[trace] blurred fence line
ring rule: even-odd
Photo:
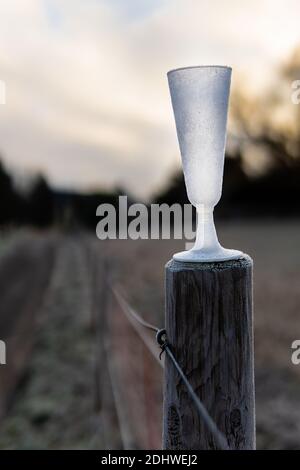
[[[170,346],[164,338],[165,331],[145,321],[127,301],[121,288],[116,286],[109,281],[105,283],[104,318],[104,333],[103,342],[105,355],[115,409],[118,421],[123,449],[161,449],[162,425],[162,380],[161,371],[164,367],[164,358],[160,353],[165,351],[168,355],[182,380],[191,399],[207,429],[214,437],[219,449],[228,449],[227,441],[214,422],[192,387],[173,354]],[[159,343],[153,338],[153,333],[157,336]],[[103,321],[101,325],[103,330]]]

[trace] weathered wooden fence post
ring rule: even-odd
[[[219,262],[203,263],[187,263],[170,260],[166,266],[166,328],[168,342],[176,358],[197,394],[220,430],[225,435],[230,449],[255,449],[255,418],[252,305],[252,259],[246,255],[242,259]],[[170,359],[166,354],[165,361],[163,449],[183,449],[187,450],[216,449],[217,445],[201,419]]]

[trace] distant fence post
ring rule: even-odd
[[[166,327],[168,343],[195,391],[220,430],[226,438],[230,449],[255,449],[255,415],[254,382],[252,301],[252,259],[246,255],[241,259],[222,262],[204,263],[185,263],[172,260],[166,264]],[[206,450],[217,448],[214,438],[205,427],[187,393],[186,389],[167,354],[165,360],[164,407],[163,430],[163,449]]]

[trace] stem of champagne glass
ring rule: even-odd
[[[212,251],[216,249],[220,248],[220,246],[216,232],[213,215],[214,207],[207,206],[203,204],[201,204],[196,207],[197,213],[197,225],[196,240],[193,249],[196,250]]]

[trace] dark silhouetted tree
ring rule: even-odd
[[[23,207],[22,198],[19,196],[14,187],[10,176],[5,169],[0,161],[0,225],[11,224],[9,223],[17,224],[22,220],[23,216]]]
[[[54,210],[54,199],[52,190],[49,187],[45,179],[41,176],[39,176],[30,193],[28,201],[28,210],[29,214],[28,218],[30,223],[38,227],[42,228],[50,226],[53,222]]]

